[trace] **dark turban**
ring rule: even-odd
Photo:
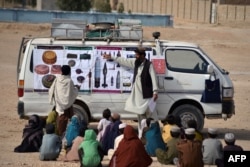
[[[61,69],[62,73],[62,75],[69,75],[71,71],[71,70],[70,66],[66,65],[63,65]]]

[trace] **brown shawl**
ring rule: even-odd
[[[124,130],[124,137],[120,143],[111,160],[109,166],[112,167],[140,167],[149,167],[152,162],[152,161],[151,157],[147,154],[143,145],[141,141],[138,137],[133,127],[129,125],[127,125]]]
[[[202,167],[204,166],[203,162],[202,149],[202,143],[199,141],[184,140],[178,143],[177,144],[177,148],[179,157],[179,161],[180,167]]]

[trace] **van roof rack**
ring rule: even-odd
[[[88,22],[80,20],[64,19],[60,19],[56,18],[58,19],[52,19],[51,36],[52,37],[59,38],[76,39],[80,39],[84,37],[85,35],[87,23]]]
[[[140,20],[128,19],[118,19],[118,23],[116,28],[115,23],[107,22],[99,22],[87,24],[88,23],[81,20],[63,19],[53,19],[52,22],[51,33],[51,37],[52,37],[60,39],[74,39],[95,40],[108,40],[106,39],[118,41],[131,40],[142,40],[143,38],[143,31],[142,27],[141,22]]]
[[[118,25],[119,29],[120,33],[119,31],[119,35],[121,38],[125,38],[128,37],[134,39],[142,39],[143,37],[143,32],[141,20],[135,19],[118,19]]]
[[[130,19],[118,19],[117,22],[118,20],[117,28],[114,23],[104,22],[92,23],[92,28],[90,25],[89,29],[90,30],[86,32],[86,36],[85,39],[92,40],[107,40],[107,39],[119,41],[124,40],[142,40],[143,38],[143,31],[142,27],[141,22],[140,20]]]

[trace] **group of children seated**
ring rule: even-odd
[[[220,167],[224,166],[223,161],[223,151],[244,151],[240,146],[235,145],[235,137],[233,133],[226,133],[224,139],[227,145],[223,147],[222,142],[217,137],[218,134],[217,129],[209,128],[206,139],[202,133],[197,130],[197,125],[195,120],[191,120],[187,122],[187,129],[183,128],[179,117],[169,114],[166,119],[161,121],[163,125],[162,130],[159,123],[151,118],[144,119],[139,123],[143,133],[138,133],[132,126],[122,122],[119,114],[111,112],[108,108],[103,111],[103,117],[99,122],[96,130],[88,128],[87,124],[79,119],[76,115],[72,116],[68,124],[64,135],[60,136],[57,134],[56,121],[48,117],[46,122],[36,115],[32,115],[29,119],[28,123],[23,130],[23,139],[21,144],[14,149],[15,152],[39,152],[40,160],[57,160],[63,148],[66,153],[61,159],[64,161],[79,161],[81,166],[86,166],[101,167],[103,158],[106,154],[110,160],[109,167],[117,166],[146,167],[152,163],[152,157],[156,157],[160,164],[174,164],[181,167],[187,166],[198,167],[204,166],[204,164],[211,165],[216,165]]]
[[[200,167],[206,165],[216,165],[219,167],[224,167],[223,161],[224,163],[223,157],[224,151],[243,151],[242,147],[235,144],[235,137],[233,133],[225,133],[224,140],[226,144],[223,149],[223,144],[218,138],[218,130],[214,128],[208,128],[206,137],[197,129],[197,124],[195,120],[189,120],[187,123],[187,128],[184,129],[180,123],[180,117],[169,114],[166,119],[162,121],[163,125],[162,131],[159,130],[159,126],[153,126],[153,124],[158,124],[158,122],[150,124],[150,128],[147,128],[145,138],[146,136],[146,149],[148,153],[152,156],[156,156],[158,161],[162,164],[175,164],[176,166],[185,167],[189,166],[196,167]],[[149,131],[154,131],[155,134],[154,137],[149,137]],[[152,151],[148,151],[147,144],[151,149]],[[165,147],[162,146],[161,142],[165,143]],[[161,138],[162,142],[159,138],[157,141],[156,137]],[[154,142],[158,141],[157,146]]]

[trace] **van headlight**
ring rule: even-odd
[[[222,93],[224,94],[222,94],[224,98],[232,98],[234,96],[234,92],[233,88],[227,88],[223,87],[223,92]]]

